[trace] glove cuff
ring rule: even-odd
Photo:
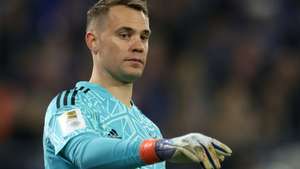
[[[161,139],[156,142],[156,153],[160,160],[167,160],[171,159],[174,155],[176,150],[176,148],[172,145],[171,140],[167,139]]]
[[[145,140],[141,143],[139,153],[142,160],[144,162],[147,164],[152,164],[161,161],[159,157],[157,156],[156,149],[156,143],[159,141],[155,139],[148,139],[146,140]]]

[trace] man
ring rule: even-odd
[[[151,169],[165,169],[165,161],[181,163],[197,162],[207,169],[215,169],[220,168],[225,156],[229,156],[232,152],[228,147],[216,140],[198,133],[194,133],[171,139],[163,139],[157,126],[146,117],[142,113],[132,102],[133,81],[142,75],[146,62],[146,58],[148,51],[148,42],[150,34],[149,21],[146,4],[146,0],[100,0],[88,11],[86,36],[85,37],[86,43],[91,52],[93,59],[93,70],[89,82],[78,82],[74,88],[64,91],[54,98],[48,107],[45,119],[43,140],[45,167],[47,169],[130,169],[136,168]]]

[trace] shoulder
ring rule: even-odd
[[[64,108],[62,107],[74,106],[78,106],[80,102],[81,102],[83,97],[85,97],[85,96],[90,89],[82,86],[80,87],[76,87],[72,89],[65,90],[59,93],[55,99],[54,99],[56,104],[55,105],[57,109]]]
[[[87,98],[87,94],[90,90],[90,89],[86,87],[80,86],[81,87],[76,87],[71,89],[67,89],[60,92],[52,99],[47,109],[47,113],[51,113],[52,114],[56,112],[66,111],[66,110],[70,109],[79,108],[79,110],[82,106],[81,102],[83,101],[86,96]]]
[[[80,124],[84,124],[83,127],[85,124],[85,120],[89,117],[91,112],[89,108],[84,102],[85,101],[87,96],[90,89],[89,89],[85,87],[75,87],[75,88],[64,90],[58,93],[51,101],[48,107],[45,115],[44,124],[45,132],[46,130],[48,134],[51,130],[55,130],[59,123],[60,124],[67,124],[66,122],[69,120],[79,120]]]

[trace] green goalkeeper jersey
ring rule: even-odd
[[[123,104],[104,88],[97,84],[86,82],[78,82],[75,88],[61,92],[51,102],[47,110],[45,119],[43,141],[45,169],[131,169],[135,168],[148,169],[165,169],[165,162],[161,162],[150,165],[146,165],[141,159],[139,153],[139,147],[142,141],[146,139],[153,138],[157,139],[162,137],[161,133],[157,126],[142,113],[133,103],[130,108]]]

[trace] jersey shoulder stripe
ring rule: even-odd
[[[71,105],[75,105],[75,99],[78,92],[79,91],[75,89],[72,94],[71,99]]]
[[[81,91],[85,89],[86,88],[82,86],[78,89]]]
[[[66,93],[67,93],[67,90],[65,90],[59,93],[57,98],[56,101],[56,108],[59,109],[64,105]]]
[[[78,87],[75,87],[72,92],[73,92],[70,99],[72,100],[70,101],[71,103],[69,104],[74,105],[76,104],[75,100],[76,102],[76,97],[78,93],[79,92],[80,92],[86,88],[82,86],[82,88],[81,86],[78,90]]]
[[[75,87],[75,88],[67,90],[65,90],[58,94],[58,96],[56,98],[56,108],[59,109],[64,106],[73,105],[77,104],[76,103],[76,97],[78,94],[78,92],[82,92],[82,93],[86,94],[90,89],[83,86],[82,86],[79,88]]]
[[[84,90],[84,93],[86,93],[91,90],[88,88]]]
[[[56,108],[59,109],[60,107],[60,100],[63,92],[62,92],[58,94],[56,101]]]
[[[68,105],[68,98],[70,91],[71,90],[67,90],[65,93],[63,101],[63,105],[66,106]]]

